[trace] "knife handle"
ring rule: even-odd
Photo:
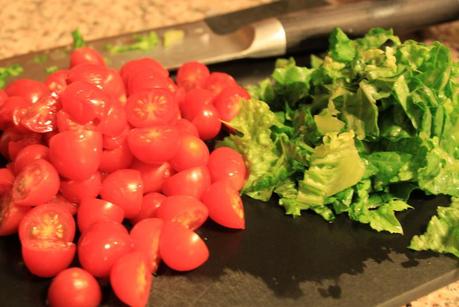
[[[336,27],[340,27],[346,32],[352,35],[362,35],[373,27],[386,27],[393,28],[399,31],[413,30],[437,23],[457,19],[459,15],[459,0],[385,0],[383,1],[369,1],[338,5],[332,5],[324,7],[308,9],[280,16],[278,18],[284,28],[287,44],[287,51],[293,51],[312,47],[315,38],[323,38]]]

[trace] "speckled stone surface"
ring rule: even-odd
[[[155,0],[100,0],[96,1],[84,0],[73,1],[67,0],[0,0],[0,59],[29,52],[69,44],[71,40],[70,32],[78,27],[84,36],[88,40],[178,23],[186,22],[201,19],[207,16],[223,13],[271,2],[271,0]],[[414,307],[425,306],[459,306],[459,281],[408,304]],[[459,23],[434,28],[427,31],[429,39],[449,40],[449,45],[459,49]]]

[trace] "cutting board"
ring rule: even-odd
[[[445,205],[449,200],[445,197],[429,197],[416,192],[409,201],[414,208],[398,215],[405,230],[405,236],[374,232],[366,226],[353,223],[343,216],[339,216],[334,223],[327,223],[318,216],[306,212],[303,216],[296,218],[286,216],[275,198],[266,203],[244,198],[247,229],[243,231],[231,231],[220,227],[209,221],[198,231],[208,244],[211,254],[208,262],[197,270],[186,273],[176,273],[161,265],[154,280],[150,303],[154,306],[369,306],[373,305],[390,306],[399,306],[428,293],[459,278],[458,261],[452,257],[426,252],[413,252],[406,248],[413,235],[423,232],[429,219],[435,213],[437,205]],[[20,245],[16,236],[0,238],[0,306],[40,306],[45,304],[47,288],[50,280],[37,278],[28,273],[21,260]],[[212,66],[210,70],[227,72],[233,75],[243,84],[253,83],[268,76],[273,69],[274,59],[246,60]],[[33,60],[36,53],[0,62],[0,66],[12,63],[22,64],[28,68],[23,76],[39,79],[45,78],[44,66],[53,65],[66,66],[66,50],[61,48],[46,52],[50,60],[44,64],[36,64]],[[288,1],[245,12],[245,22],[297,8],[299,1]],[[108,286],[104,286],[104,306],[122,305],[114,296]],[[146,55],[140,52],[108,58],[115,67],[130,58]],[[100,47],[107,43],[129,39],[123,36],[96,41],[93,46]],[[309,58],[306,54],[296,56],[298,62],[303,63]],[[232,18],[219,21],[229,22]],[[219,23],[212,19],[216,27]]]

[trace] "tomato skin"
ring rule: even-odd
[[[144,195],[143,197],[141,210],[137,216],[130,221],[134,224],[135,224],[145,219],[155,217],[155,213],[162,204],[163,202],[166,198],[166,196],[160,193],[155,192],[151,192]]]
[[[78,204],[71,202],[63,197],[63,196],[59,194],[47,203],[49,204],[53,204],[61,207],[68,211],[72,216],[76,214],[78,209]]]
[[[118,103],[114,103],[109,106],[106,116],[97,126],[97,129],[105,135],[113,137],[121,134],[125,130],[129,128],[127,120],[125,108]]]
[[[111,150],[116,148],[120,146],[124,143],[126,142],[127,136],[131,128],[127,125],[118,135],[111,136],[107,135],[103,135],[103,148],[107,150]]]
[[[0,168],[0,195],[4,194],[10,191],[13,185],[15,178],[14,174],[13,173],[10,169],[6,168]]]
[[[130,75],[127,83],[128,95],[130,96],[141,92],[148,91],[156,89],[164,89],[168,91],[173,94],[176,92],[177,88],[174,82],[170,78],[162,76],[151,71],[147,70],[140,70],[134,75]]]
[[[120,74],[125,84],[127,84],[129,77],[135,75],[140,71],[145,70],[150,71],[155,74],[159,75],[165,78],[169,76],[169,72],[157,61],[151,58],[140,58],[138,59],[129,61],[122,66],[120,70]]]
[[[102,135],[98,132],[87,130],[80,130],[78,131],[66,131],[58,133],[50,139],[49,146],[49,158],[60,174],[68,179],[79,180],[85,180],[94,174],[98,169],[100,165],[102,149]]]
[[[52,277],[65,269],[70,265],[74,258],[76,250],[75,244],[71,242],[60,242],[44,240],[31,240],[29,241],[21,242],[22,248],[22,257],[26,266],[31,273],[37,276],[45,278]]]
[[[101,221],[111,221],[121,223],[124,218],[124,210],[120,207],[108,201],[103,200],[95,198],[84,198],[80,204],[77,216],[77,222],[80,232],[84,233],[94,224]]]
[[[206,205],[209,210],[209,217],[220,225],[230,228],[237,229],[245,229],[244,208],[238,191],[234,189],[228,181],[219,181],[214,183],[206,190],[202,196],[202,202]]]
[[[19,225],[23,218],[27,213],[30,209],[30,207],[22,206],[17,206],[12,200],[11,193],[7,192],[8,193],[0,193],[0,236],[5,236],[13,234],[17,232]]]
[[[73,267],[64,270],[55,276],[48,290],[48,304],[52,307],[97,307],[101,303],[102,295],[101,289],[96,279],[86,271],[77,267]]]
[[[58,97],[67,86],[67,80],[69,72],[69,70],[63,69],[62,69],[53,73],[48,76],[45,82],[45,84],[50,92],[56,94]]]
[[[156,125],[145,128],[135,128],[130,131],[127,138],[130,149],[135,158],[145,163],[154,164],[161,164],[171,159],[177,151],[180,143],[176,140],[181,136],[175,126],[167,125]]]
[[[203,264],[209,258],[209,251],[203,240],[193,231],[180,224],[171,222],[164,222],[161,233],[159,246],[160,256],[167,266],[178,271],[187,271],[195,269]]]
[[[212,92],[205,89],[197,88],[191,90],[187,92],[182,103],[180,105],[180,109],[184,118],[191,120],[206,106],[211,104],[214,97]]]
[[[145,255],[147,262],[148,268],[151,272],[155,272],[158,266],[160,261],[159,254],[159,242],[161,231],[163,224],[163,220],[156,218],[147,218],[137,223],[132,229],[130,233],[135,249],[141,252]]]
[[[97,128],[92,121],[86,124],[80,124],[71,119],[70,115],[66,112],[62,110],[58,110],[56,114],[56,123],[57,129],[60,133],[61,132],[72,130],[91,130],[95,131]]]
[[[193,118],[192,122],[198,130],[199,137],[204,140],[209,140],[215,138],[221,130],[221,122],[217,110],[211,105],[207,105],[202,108],[198,114]]]
[[[73,241],[75,234],[75,222],[70,212],[63,206],[53,203],[48,203],[35,207],[29,211],[26,214],[20,223],[19,228],[19,237],[21,242],[30,241],[47,241],[45,240],[52,241],[69,242]]]
[[[100,53],[93,49],[89,47],[82,47],[76,49],[71,53],[70,58],[70,67],[73,67],[77,65],[87,63],[91,64],[95,64],[105,66],[105,62],[103,58]]]
[[[212,72],[209,76],[205,81],[204,88],[205,88],[211,91],[214,95],[218,95],[224,88],[237,85],[237,84],[233,77],[226,73],[220,72]]]
[[[41,144],[33,144],[23,148],[17,155],[15,159],[14,164],[15,173],[19,173],[22,169],[33,161],[40,159],[47,160],[48,156],[49,148]]]
[[[166,196],[179,195],[186,195],[193,196],[199,199],[204,191],[210,186],[210,175],[207,167],[200,166],[181,171],[170,177],[165,180],[162,187],[162,191]]]
[[[126,142],[118,147],[114,149],[110,150],[103,150],[102,155],[101,162],[99,170],[105,172],[110,173],[116,170],[128,168],[132,163],[133,159],[133,155],[132,155]]]
[[[59,190],[60,182],[59,176],[54,166],[47,161],[42,159],[40,159],[32,162],[24,167],[20,173],[16,177],[13,185],[12,194],[14,202],[18,205],[34,206],[43,204],[54,198]]]
[[[198,166],[204,166],[207,164],[209,156],[209,151],[207,145],[199,138],[194,136],[188,135],[183,135],[180,139],[179,143],[180,143],[178,150],[174,156],[170,161],[172,167],[177,171],[181,171],[190,168]]]
[[[98,196],[100,192],[102,187],[101,176],[99,172],[97,172],[85,180],[79,181],[71,180],[61,181],[60,191],[65,198],[70,201],[76,203],[80,203],[83,199],[88,198],[94,198]]]
[[[219,147],[212,151],[210,154],[207,167],[208,166],[211,177],[212,182],[224,180],[228,180],[231,184],[233,188],[237,190],[241,190],[244,185],[247,174],[247,169],[243,158],[241,154],[229,147]]]
[[[31,103],[25,100],[25,98],[16,96],[6,98],[3,104],[0,109],[0,128],[3,129],[14,125],[16,126],[20,123],[13,124],[13,117],[17,112],[17,110],[26,109],[31,107]]]
[[[101,196],[105,200],[112,202],[121,207],[124,211],[126,218],[133,218],[138,215],[142,207],[143,191],[143,184],[140,172],[132,169],[121,169],[115,171],[107,176],[104,180],[102,184]]]
[[[49,92],[45,84],[41,82],[29,79],[18,79],[11,82],[5,89],[6,94],[11,97],[14,96],[19,96],[24,98],[27,102],[31,103],[35,103],[43,96],[49,94]]]
[[[184,88],[188,91],[194,88],[199,88],[203,86],[206,80],[210,74],[209,70],[206,65],[195,61],[191,61],[181,65],[177,73],[177,85]]]
[[[245,100],[250,99],[250,95],[243,88],[239,86],[231,86],[222,90],[220,94],[213,99],[213,104],[217,110],[220,117],[223,121],[230,121],[238,115],[241,107],[241,103]]]
[[[2,89],[0,89],[0,108],[1,108],[8,97],[8,96],[4,90]]]
[[[191,135],[197,137],[199,137],[199,133],[197,129],[189,120],[182,118],[183,119],[179,119],[175,124],[175,127],[178,129],[180,134],[183,135]]]
[[[170,163],[166,162],[158,165],[148,164],[141,162],[135,159],[131,166],[131,168],[138,170],[141,174],[144,187],[144,193],[152,192],[156,192],[160,191],[163,184],[166,178],[168,178],[172,175],[173,171]]]
[[[147,263],[144,254],[138,251],[133,251],[119,258],[114,265],[110,273],[110,283],[115,294],[121,301],[130,306],[144,306],[147,304],[150,291],[152,285],[153,277],[147,266]]]
[[[173,222],[181,224],[191,230],[196,230],[207,220],[208,214],[208,209],[200,200],[194,197],[185,195],[177,195],[173,196],[170,196],[165,199],[155,213],[155,216],[165,221]]]
[[[81,267],[96,277],[108,277],[111,269],[115,261],[132,249],[132,241],[125,227],[119,223],[111,221],[102,221],[94,224],[84,233],[82,235],[78,243],[78,255]]]

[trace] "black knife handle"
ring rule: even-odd
[[[404,31],[413,30],[437,23],[457,19],[459,16],[459,0],[381,0],[379,1],[369,1],[353,3],[341,5],[333,5],[326,7],[307,9],[284,15],[278,17],[283,26],[286,33],[288,51],[292,51],[307,48],[313,42],[315,38],[322,38],[335,28],[340,27],[346,32],[352,35],[361,35],[368,31],[371,27],[380,27],[393,28],[398,31]]]

